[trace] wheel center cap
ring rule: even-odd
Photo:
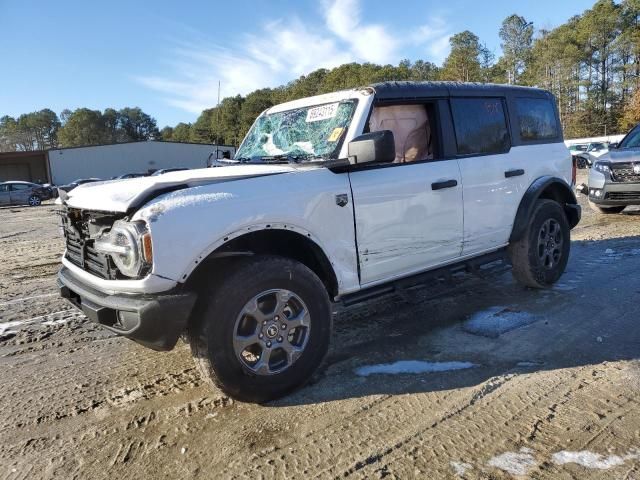
[[[277,325],[273,324],[269,325],[265,332],[267,337],[269,338],[273,338],[276,337],[279,331]]]

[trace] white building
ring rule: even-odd
[[[211,161],[216,158],[223,158],[224,152],[232,158],[236,149],[231,146],[221,146],[191,143],[156,141],[144,141],[108,145],[52,149],[47,152],[50,180],[55,185],[62,185],[80,178],[92,178],[109,179],[126,173],[148,173],[159,169],[180,167],[193,168],[204,168],[210,165]]]

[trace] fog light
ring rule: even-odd
[[[118,325],[122,330],[127,331],[133,330],[134,328],[138,326],[139,322],[139,318],[138,314],[134,312],[122,311],[117,311],[118,319]]]

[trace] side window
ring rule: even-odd
[[[9,184],[1,184],[0,187],[0,193],[8,192],[9,190]]]
[[[13,191],[25,190],[31,187],[29,185],[21,184],[12,184],[11,187]]]
[[[520,135],[523,140],[528,141],[550,139],[558,137],[558,132],[555,111],[550,100],[541,98],[517,98],[515,101],[519,121]]]
[[[375,106],[371,114],[368,127],[371,132],[386,130],[390,130],[394,135],[396,154],[394,163],[403,163],[424,160],[430,160],[434,158],[434,138],[435,134],[430,121],[429,109],[432,105],[418,104],[420,105],[409,105]]]
[[[502,98],[451,98],[451,104],[456,136],[458,154],[462,155],[481,154],[494,154],[507,152],[511,145]]]

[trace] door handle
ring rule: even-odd
[[[443,181],[441,181],[433,183],[431,185],[432,190],[439,190],[443,189],[450,188],[457,186],[458,184],[457,180],[453,179],[449,180]]]
[[[505,178],[507,178],[524,175],[525,172],[524,169],[511,169],[513,170],[508,170],[504,172]]]

